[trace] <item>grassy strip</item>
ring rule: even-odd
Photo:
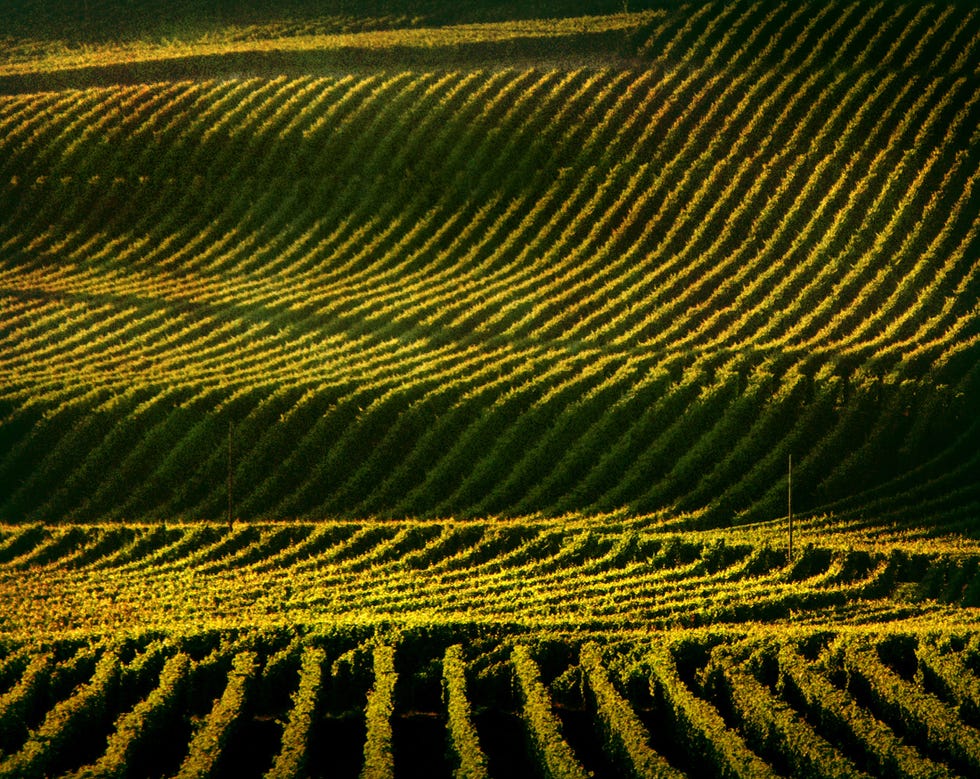
[[[46,52],[43,47],[24,47],[17,60],[0,64],[0,76],[31,73],[42,73],[81,68],[139,64],[188,58],[295,53],[369,53],[392,50],[402,55],[443,50],[449,53],[474,46],[518,44],[531,51],[564,39],[575,42],[589,37],[634,31],[650,17],[648,13],[580,17],[558,20],[530,20],[456,25],[436,28],[384,30],[354,33],[301,35],[290,37],[276,36],[249,40],[233,39],[215,41],[213,35],[208,39],[180,41],[113,43],[87,47],[82,51]],[[610,40],[621,45],[622,37]]]
[[[443,661],[443,678],[448,714],[448,727],[451,749],[456,761],[454,772],[455,779],[484,779],[488,777],[486,756],[480,746],[476,730],[471,719],[471,708],[466,692],[465,667],[462,646],[455,643],[447,649]]]

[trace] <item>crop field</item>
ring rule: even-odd
[[[980,38],[980,8],[973,2],[573,0],[504,1],[10,0],[0,23],[0,778],[31,777],[841,777],[980,776]]]
[[[973,776],[980,767],[980,635],[974,617],[980,604],[980,546],[977,542],[825,533],[788,563],[779,539],[766,531],[672,531],[643,522],[590,518],[547,521],[242,523],[232,529],[217,524],[11,526],[0,537],[0,589],[4,656],[0,667],[0,776],[589,776]]]

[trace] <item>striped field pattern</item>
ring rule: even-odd
[[[975,775],[980,762],[980,733],[977,729],[979,633],[919,628],[900,630],[781,631],[762,639],[734,631],[696,634],[677,632],[604,644],[587,639],[525,641],[518,637],[474,636],[465,646],[432,629],[378,637],[320,632],[292,636],[258,629],[231,635],[137,635],[114,642],[62,640],[41,647],[13,646],[0,663],[0,777],[67,776],[392,777],[396,776],[593,777],[951,777]]]
[[[317,777],[494,779],[612,777],[980,777],[980,8],[965,0],[533,0],[281,0],[88,0],[83,3],[10,0],[0,18],[0,777]]]
[[[0,776],[402,777],[667,776],[972,776],[980,764],[980,548],[977,543],[883,533],[832,533],[824,523],[802,524],[803,548],[791,561],[771,529],[674,532],[679,523],[589,517],[539,521],[243,523],[133,524],[0,525]]]
[[[38,634],[124,635],[136,630],[238,630],[254,625],[285,630],[335,629],[405,623],[443,628],[631,635],[676,628],[754,624],[861,625],[894,618],[952,623],[975,620],[980,601],[980,549],[975,542],[831,533],[822,526],[799,527],[798,550],[788,562],[784,538],[772,530],[678,532],[669,525],[593,516],[540,521],[241,523],[230,529],[225,524],[7,526],[0,529],[0,634],[25,640]]]
[[[460,67],[460,26],[406,39],[399,51],[422,51],[423,68],[385,67],[388,39],[343,38],[378,54],[344,73],[326,41],[324,67],[281,51],[284,75],[241,72],[242,57],[212,55],[212,75],[165,78],[128,49],[102,51],[89,71],[41,57],[54,86],[36,89],[13,54],[1,70],[0,157],[0,518],[9,522],[219,518],[227,511],[228,429],[232,428],[233,514],[243,518],[482,517],[622,511],[684,513],[700,526],[769,519],[785,514],[786,457],[794,459],[794,505],[804,513],[963,530],[977,527],[980,220],[980,14],[967,3],[827,3],[717,2],[619,15],[609,37],[588,38],[602,17],[564,23],[568,40],[530,67],[493,22],[465,29],[501,55],[491,66]]]

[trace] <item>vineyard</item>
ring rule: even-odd
[[[980,768],[980,639],[975,616],[980,600],[980,547],[975,543],[827,534],[825,544],[808,544],[788,566],[784,549],[767,533],[673,532],[644,524],[590,519],[537,522],[244,524],[237,528],[206,524],[7,527],[0,540],[0,629],[0,776],[558,776],[973,776]]]
[[[627,777],[980,777],[980,8],[970,2],[584,0],[363,0],[87,0],[83,3],[11,0],[0,24],[0,777]],[[795,519],[793,554],[787,536],[790,502]]]
[[[799,511],[963,529],[975,520],[978,497],[978,198],[980,17],[958,5],[716,3],[697,8],[559,20],[548,39],[543,22],[480,22],[401,32],[315,33],[268,39],[218,35],[188,72],[210,66],[211,77],[184,77],[178,55],[194,42],[59,44],[27,41],[0,63],[0,281],[4,310],[0,347],[0,518],[9,521],[221,518],[226,512],[227,436],[233,426],[234,515],[243,519],[515,516],[616,510],[702,512],[701,526],[770,519],[785,512],[786,458],[795,454]],[[480,41],[499,57],[494,68],[455,66]],[[379,67],[404,49],[432,67],[416,70]],[[523,65],[527,46],[544,51],[540,66]],[[291,75],[268,76],[264,50]],[[333,72],[345,55],[360,63],[348,73]],[[255,55],[257,74],[238,72]],[[177,78],[143,82],[173,68]]]

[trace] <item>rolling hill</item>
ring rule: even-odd
[[[672,777],[936,777],[980,775],[980,239],[980,11],[973,2],[790,2],[331,0],[89,0],[75,4],[10,0],[0,27],[0,778],[47,777]],[[796,542],[787,549],[790,457]]]
[[[4,312],[0,333],[0,514],[5,520],[219,518],[226,512],[229,426],[233,426],[234,515],[243,518],[459,517],[667,510],[694,515],[701,526],[775,518],[785,513],[787,456],[794,457],[794,502],[800,512],[951,528],[975,526],[978,491],[978,134],[978,14],[968,5],[835,3],[680,5],[578,17],[554,3],[552,20],[502,18],[509,6],[424,4],[403,14],[312,17],[310,10],[274,22],[258,3],[237,26],[189,13],[180,37],[159,37],[168,17],[153,6],[114,39],[97,39],[98,15],[122,15],[113,3],[93,3],[91,26],[49,10],[47,25],[20,34],[0,65],[0,287]]]

